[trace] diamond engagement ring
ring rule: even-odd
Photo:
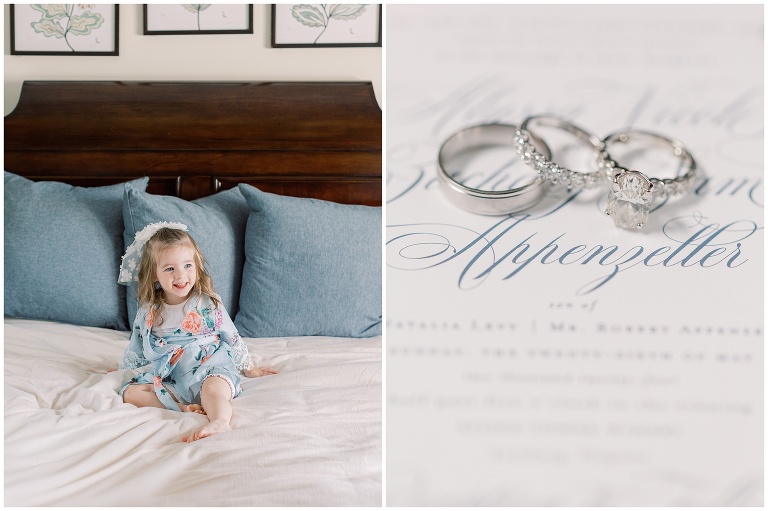
[[[602,170],[598,169],[594,171],[584,172],[571,170],[551,161],[550,156],[540,153],[531,142],[532,133],[530,129],[531,125],[546,126],[561,129],[575,136],[579,139],[591,145],[594,151],[600,151],[604,149],[604,143],[598,137],[579,127],[556,116],[542,115],[529,117],[523,121],[515,135],[515,147],[522,160],[533,168],[539,176],[555,184],[564,185],[567,189],[594,188],[606,182]]]
[[[456,180],[455,176],[463,170],[456,161],[463,153],[496,146],[504,146],[512,148],[517,127],[512,125],[500,124],[484,124],[464,129],[450,136],[442,145],[438,154],[438,174],[441,187],[450,201],[455,205],[470,212],[487,215],[501,215],[519,212],[531,207],[539,202],[545,194],[548,186],[545,180],[532,176],[531,182],[522,186],[505,190],[486,190],[469,187]],[[531,147],[536,146],[536,151],[549,157],[551,153],[547,145],[537,137],[530,134],[529,138]]]
[[[625,130],[613,133],[603,140],[604,149],[598,153],[598,164],[612,184],[609,190],[606,214],[612,217],[616,226],[625,229],[641,229],[646,222],[653,198],[663,198],[689,192],[692,188],[697,176],[697,167],[694,159],[679,141],[651,132],[636,130]],[[678,169],[678,177],[661,179],[650,178],[641,172],[620,167],[607,151],[609,146],[616,143],[627,144],[634,140],[645,140],[671,146],[673,153],[680,161]]]

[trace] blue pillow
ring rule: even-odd
[[[246,184],[238,185],[251,210],[246,229],[245,244],[246,257],[240,300],[240,309],[235,318],[235,324],[242,336],[252,337],[312,336],[367,337],[381,335],[382,301],[381,208],[339,204],[320,200],[289,197],[266,193]]]
[[[189,233],[198,245],[205,256],[207,269],[213,280],[214,287],[221,298],[226,309],[232,318],[237,313],[244,259],[244,239],[249,210],[245,200],[239,190],[235,188],[193,201],[187,201],[176,197],[153,195],[126,186],[123,214],[125,224],[124,241],[126,249],[133,241],[136,233],[151,223],[162,221],[180,222],[187,225]],[[128,292],[128,317],[134,319],[137,309],[135,286],[131,285]]]
[[[117,284],[120,260],[123,253],[123,222],[122,207],[125,184],[97,187],[77,187],[57,182],[34,182],[6,171],[4,175],[5,280],[4,297],[4,312],[6,316],[64,322],[72,324],[128,330],[125,288]],[[134,188],[145,189],[148,181],[146,177],[129,182]]]

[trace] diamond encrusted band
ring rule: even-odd
[[[594,171],[584,172],[571,170],[551,161],[550,157],[537,151],[534,145],[530,143],[532,132],[529,128],[533,125],[549,126],[563,130],[590,144],[595,152],[604,150],[604,144],[598,137],[579,127],[556,116],[544,115],[537,115],[529,117],[523,121],[515,135],[515,147],[522,160],[533,168],[539,176],[555,184],[563,185],[568,189],[595,188],[605,183],[604,173],[599,168]]]
[[[499,124],[484,124],[463,129],[449,137],[440,148],[438,155],[438,175],[440,184],[448,199],[455,205],[470,212],[487,215],[501,215],[519,212],[531,207],[540,201],[545,194],[548,186],[545,180],[532,175],[532,181],[523,186],[507,190],[485,190],[469,187],[457,181],[454,176],[463,169],[456,169],[455,158],[464,151],[490,146],[512,146],[517,127],[513,125]],[[538,146],[536,150],[549,157],[550,151],[546,144],[537,137],[531,136],[530,140]]]
[[[604,148],[597,153],[598,165],[611,183],[608,195],[606,213],[612,217],[616,226],[625,229],[641,229],[646,222],[653,198],[662,198],[689,192],[693,187],[698,173],[696,163],[691,155],[679,141],[651,132],[639,130],[624,130],[610,134],[603,140]],[[608,148],[611,144],[620,143],[627,144],[636,139],[644,139],[670,146],[681,162],[678,171],[682,176],[661,179],[648,177],[639,171],[623,168],[609,155]]]

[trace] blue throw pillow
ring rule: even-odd
[[[235,188],[193,201],[187,201],[176,197],[152,195],[126,186],[123,214],[125,224],[124,241],[126,249],[133,241],[136,233],[151,223],[163,221],[178,222],[187,225],[189,233],[198,245],[205,256],[207,269],[213,280],[213,284],[230,316],[233,317],[237,313],[244,259],[244,239],[249,210],[245,200],[239,190]],[[135,316],[137,309],[135,286],[131,285],[128,292],[128,317],[132,320]]]
[[[320,200],[297,198],[267,193],[245,184],[238,185],[251,210],[247,224],[245,242],[246,257],[240,300],[240,308],[234,323],[242,336],[252,337],[312,336],[367,337],[381,335],[382,302],[381,208],[339,204]]]
[[[4,295],[4,312],[6,316],[64,322],[72,324],[128,330],[125,287],[117,284],[120,260],[123,253],[123,218],[122,211],[124,184],[99,187],[77,187],[57,182],[34,182],[6,171],[4,175],[5,282]],[[145,189],[149,178],[140,178],[129,183],[137,189]]]

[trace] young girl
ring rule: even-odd
[[[121,391],[124,401],[139,407],[148,406],[206,414],[210,422],[180,439],[185,442],[191,442],[219,432],[231,430],[232,409],[230,401],[241,392],[239,370],[247,377],[257,377],[277,373],[270,367],[252,367],[248,350],[214,290],[211,278],[206,271],[203,255],[183,224],[162,222],[148,225],[138,233],[122,260],[119,282],[125,284],[136,281],[139,306],[129,343],[119,369],[132,369],[151,364],[153,371],[141,373],[126,383]]]

